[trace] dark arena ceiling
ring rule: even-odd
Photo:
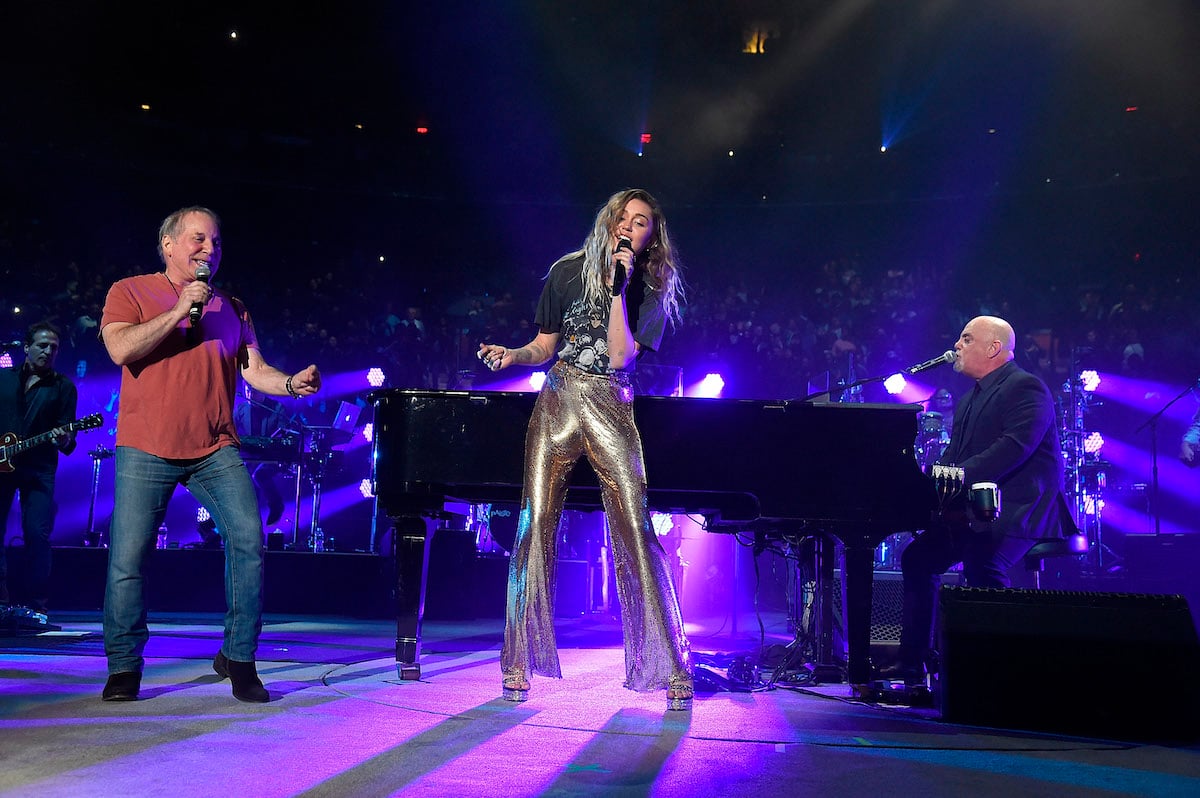
[[[5,147],[63,152],[136,170],[183,164],[240,179],[412,195],[468,197],[480,201],[594,201],[626,182],[652,183],[677,203],[885,201],[978,192],[1015,192],[1051,184],[1074,189],[1121,183],[1195,180],[1200,136],[1200,9],[1195,2],[1107,0],[829,0],[648,2],[573,2],[208,3],[192,6],[67,2],[12,3],[6,11]]]

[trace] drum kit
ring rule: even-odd
[[[240,435],[240,455],[251,471],[257,492],[267,514],[267,524],[273,524],[282,517],[284,506],[282,495],[273,482],[277,474],[295,480],[292,549],[305,549],[316,552],[332,551],[332,540],[325,538],[321,525],[321,500],[326,479],[341,469],[345,455],[343,448],[353,437],[361,409],[355,404],[342,401],[332,424],[315,426],[289,423],[269,435]],[[96,509],[103,461],[114,457],[114,449],[98,446],[89,452],[92,462],[91,491],[87,523],[83,536],[83,546],[88,547],[105,547],[103,528],[97,529]],[[306,483],[311,493],[311,512],[308,522],[308,540],[302,540],[300,533],[300,510]],[[260,404],[251,399],[250,404]]]
[[[951,413],[936,410],[918,412],[918,430],[914,445],[914,454],[922,472],[929,474],[944,452],[950,440],[951,423]],[[900,532],[888,536],[876,547],[874,555],[874,569],[880,571],[900,571],[900,555],[913,536],[913,532]],[[949,393],[943,389],[934,396],[938,406],[946,406],[951,402]]]
[[[286,469],[295,480],[292,549],[319,552],[333,551],[333,540],[325,537],[321,522],[321,503],[325,480],[341,469],[345,456],[342,447],[352,440],[361,410],[357,404],[341,401],[331,425],[289,424],[267,437],[242,436],[241,455],[247,463],[255,462],[260,464],[253,473],[257,485],[265,493],[269,506],[268,523],[282,515],[282,498],[272,496],[272,491],[267,489],[275,468]],[[301,509],[305,483],[310,487],[311,504],[307,539],[301,540]]]

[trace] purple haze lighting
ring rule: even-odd
[[[929,385],[902,375],[892,375],[902,377],[904,382],[899,391],[894,394],[900,402],[914,404],[926,404],[929,410],[936,389]],[[886,389],[887,381],[884,383]]]
[[[1101,375],[1105,389],[1103,393],[1107,402],[1117,403],[1134,408],[1139,412],[1148,416],[1163,407],[1182,390],[1182,384],[1166,383],[1105,372]],[[1165,417],[1186,423],[1195,411],[1194,402],[1177,401],[1168,408]]]

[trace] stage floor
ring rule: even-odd
[[[499,619],[426,623],[420,682],[396,678],[393,622],[328,616],[268,615],[258,655],[259,672],[272,698],[266,705],[239,704],[210,668],[221,638],[219,615],[153,614],[141,699],[135,703],[104,703],[98,698],[106,675],[98,614],[56,615],[61,632],[0,640],[0,794],[37,796],[192,795],[469,795],[767,795],[1180,796],[1200,795],[1200,745],[1154,744],[956,725],[941,722],[936,709],[863,703],[841,683],[741,689],[722,666],[767,663],[792,641],[783,616],[763,616],[761,626],[731,630],[728,616],[688,624],[693,649],[704,675],[691,712],[667,712],[662,691],[644,694],[622,689],[623,665],[619,622],[601,615],[559,620],[559,642],[564,679],[535,678],[528,703],[514,704],[499,700]],[[1139,691],[1169,712],[1171,697],[1150,683],[1114,688]]]

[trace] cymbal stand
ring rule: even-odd
[[[92,468],[91,491],[87,524],[83,539],[84,547],[98,548],[103,546],[102,537],[95,529],[95,510],[99,486],[101,461],[114,456],[113,450],[98,446],[89,452],[93,464]]]
[[[309,454],[313,465],[307,473],[312,484],[312,506],[308,546],[312,552],[325,552],[324,534],[320,524],[320,507],[324,478],[332,457],[332,449],[325,445],[323,430],[312,430]]]

